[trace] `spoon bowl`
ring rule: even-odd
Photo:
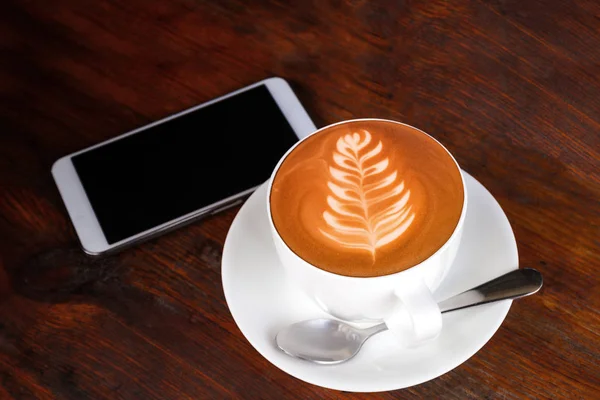
[[[359,329],[337,320],[321,318],[304,321],[293,324],[281,330],[276,337],[277,346],[290,356],[322,364],[335,364],[343,362],[355,356],[359,351],[365,341],[374,334],[387,329],[384,323],[369,329]]]

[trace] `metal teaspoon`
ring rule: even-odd
[[[312,319],[293,324],[279,331],[275,339],[278,347],[286,353],[291,356],[320,364],[330,365],[345,362],[356,355],[366,340],[372,336],[388,329],[384,322],[372,327],[364,329],[355,328],[341,321],[330,319]],[[516,299],[536,293],[542,286],[543,282],[542,276],[537,270],[527,268],[515,270],[467,291],[461,293],[438,303],[442,313],[507,299]]]

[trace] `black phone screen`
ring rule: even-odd
[[[111,244],[172,220],[256,186],[267,180],[280,158],[298,139],[267,88],[262,85],[118,140],[72,157],[73,164],[107,240]]]

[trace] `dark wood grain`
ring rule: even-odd
[[[97,260],[82,253],[48,169],[61,156],[272,75],[288,78],[319,126],[354,117],[382,117],[406,122],[433,134],[455,154],[461,166],[484,184],[501,203],[516,233],[521,265],[539,268],[547,283],[540,294],[515,303],[499,331],[481,351],[456,369],[432,381],[405,390],[376,394],[368,398],[510,398],[598,398],[600,383],[600,4],[594,1],[489,0],[405,1],[264,2],[179,0],[55,0],[3,0],[0,9],[0,398],[78,399],[367,398],[320,388],[292,378],[263,359],[242,336],[227,309],[220,282],[220,256],[227,230],[238,209],[230,210],[113,256]]]

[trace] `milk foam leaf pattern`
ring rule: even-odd
[[[327,183],[329,191],[326,202],[327,206],[322,215],[325,223],[320,230],[324,236],[342,246],[368,252],[375,261],[378,249],[395,241],[409,228],[416,216],[410,203],[410,192],[398,175],[398,171],[390,169],[390,161],[383,143],[379,140],[375,145],[371,132],[363,131],[344,135],[337,140],[329,168],[330,178]]]

